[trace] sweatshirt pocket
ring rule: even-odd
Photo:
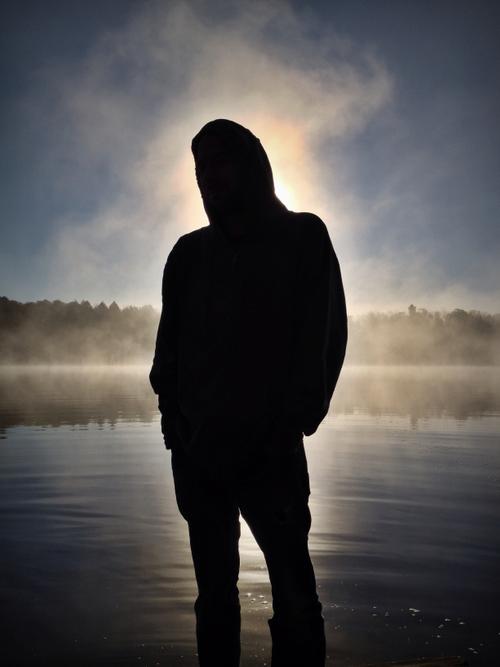
[[[272,426],[269,444],[269,455],[272,460],[292,455],[303,443],[303,432],[299,424],[294,420],[279,414],[276,418]]]
[[[209,476],[220,479],[229,478],[253,465],[259,454],[267,445],[269,435],[266,431],[266,424],[260,420],[228,419],[218,416],[206,416],[197,424],[193,426],[186,448],[189,457],[201,467]]]

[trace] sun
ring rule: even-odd
[[[278,198],[290,209],[294,210],[296,206],[296,198],[293,189],[286,183],[282,180],[278,178],[274,178],[275,192]]]
[[[305,129],[297,123],[288,121],[265,114],[249,117],[247,125],[253,129],[261,140],[271,163],[272,167],[276,195],[290,210],[300,210],[301,202],[304,197],[305,172],[308,168],[308,154]]]

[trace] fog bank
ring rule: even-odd
[[[103,302],[94,306],[87,301],[65,303],[59,300],[22,303],[0,297],[0,364],[146,364],[152,361],[159,316],[159,312],[151,306],[121,308],[114,302],[108,306]],[[346,364],[366,364],[431,365],[438,364],[461,365],[500,365],[500,315],[456,309],[450,312],[430,311],[410,305],[407,312],[370,313],[349,318],[349,337]]]

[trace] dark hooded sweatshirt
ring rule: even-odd
[[[222,222],[207,201],[203,201],[210,225],[180,236],[167,258],[162,281],[162,309],[150,382],[159,399],[166,448],[182,447],[193,459],[206,465],[221,465],[229,460],[251,460],[257,449],[283,446],[285,432],[314,433],[327,413],[344,359],[347,339],[346,307],[340,269],[326,225],[315,214],[290,212],[275,196],[271,166],[261,143],[250,131],[234,122],[222,119],[206,124],[191,143],[196,163],[198,141],[206,133],[212,132],[230,142],[247,168],[249,200],[246,204],[252,223],[244,235],[237,239],[225,232]]]

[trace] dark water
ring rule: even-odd
[[[316,434],[305,440],[310,470],[312,526],[309,540],[326,621],[329,665],[359,665],[384,659],[461,654],[473,665],[500,665],[500,371],[492,369],[346,368],[328,416]],[[194,637],[194,580],[186,526],[176,507],[168,452],[164,448],[159,429],[159,415],[147,379],[147,367],[117,370],[5,369],[0,372],[0,540],[2,635],[0,654],[4,665],[196,665]],[[242,606],[242,667],[270,664],[270,641],[266,619],[271,616],[270,588],[263,559],[246,525],[242,522],[240,591]]]

